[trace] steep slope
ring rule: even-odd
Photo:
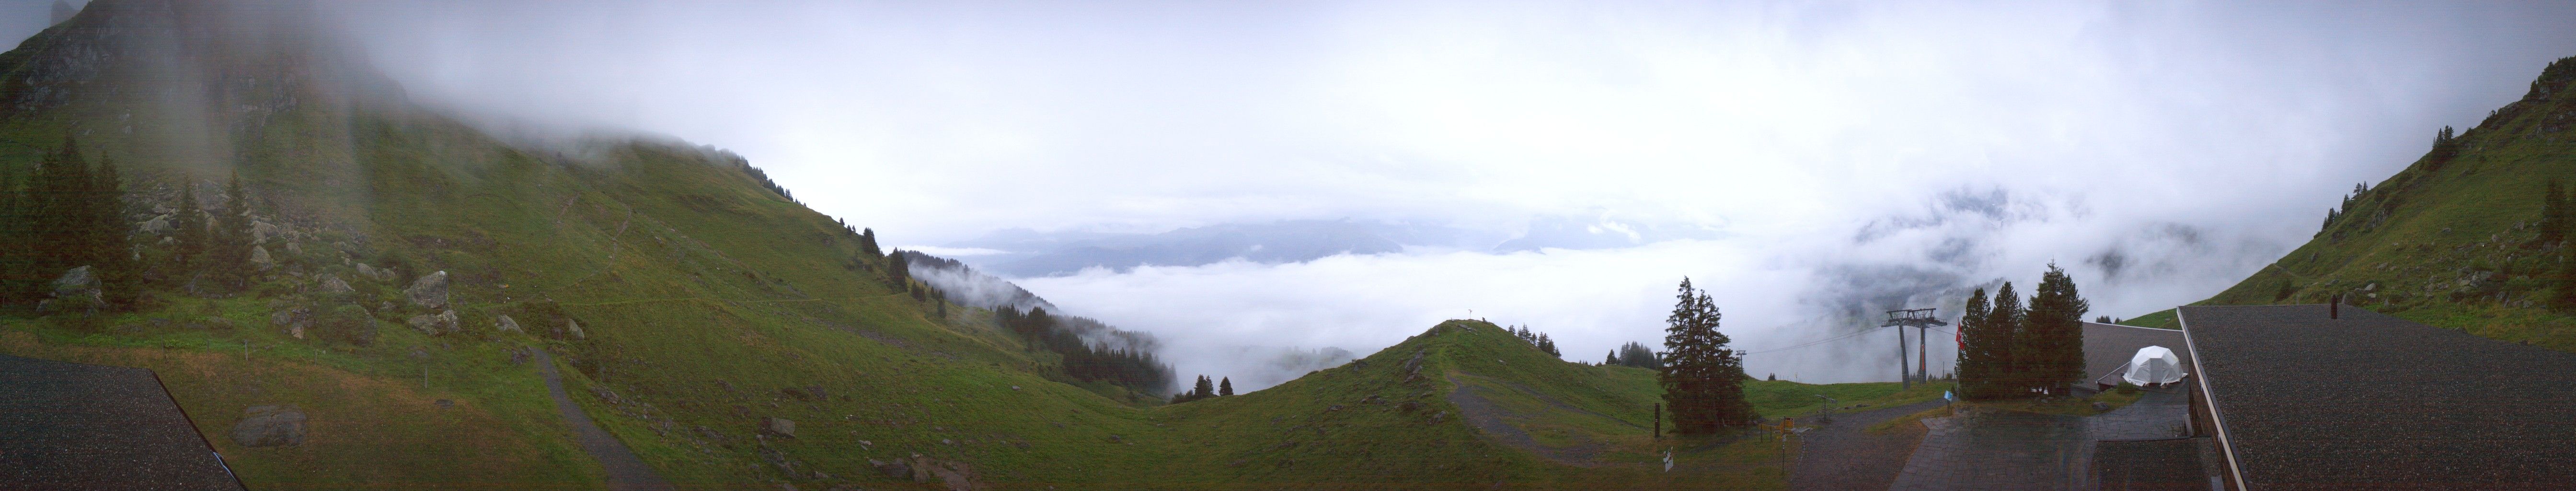
[[[2549,298],[2575,292],[2576,284],[2563,284],[2569,250],[2564,241],[2542,241],[2544,197],[2550,182],[2576,187],[2576,114],[2576,57],[2552,62],[2531,85],[2525,97],[2496,110],[2477,126],[2452,136],[2446,127],[2429,152],[2404,170],[2353,195],[2323,227],[2316,238],[2234,286],[2199,304],[2323,303],[2341,294],[2347,302],[2442,327],[2462,328],[2492,338],[2529,341],[2561,350],[2576,350],[2576,322],[2551,309]],[[2160,323],[2167,316],[2151,314],[2131,323]]]
[[[11,352],[158,368],[233,467],[255,487],[429,486],[590,487],[602,472],[574,446],[523,349],[551,350],[590,415],[674,481],[689,486],[850,479],[871,457],[890,458],[958,434],[964,420],[985,434],[1041,432],[1034,414],[1093,414],[1117,422],[1140,418],[1132,407],[1043,379],[1008,335],[949,318],[910,296],[883,259],[860,253],[847,229],[765,188],[743,161],[723,152],[649,140],[605,139],[559,148],[513,144],[409,103],[308,33],[308,16],[293,4],[103,0],[0,57],[8,85],[0,169],[26,176],[39,155],[70,135],[90,160],[112,159],[125,169],[129,220],[142,223],[175,210],[179,187],[190,186],[219,214],[248,216],[267,231],[261,249],[275,261],[241,291],[197,287],[150,233],[137,235],[155,284],[133,310],[96,319],[31,316],[25,304],[12,306],[5,347]],[[312,417],[305,446],[244,448],[223,437],[246,406],[297,403]],[[443,271],[446,302],[419,306],[402,290]],[[765,416],[800,421],[796,438],[761,438],[754,427]],[[225,209],[221,183],[236,172],[248,209]],[[456,328],[414,329],[406,320],[453,310]],[[357,324],[336,326],[312,318],[350,306],[363,313]],[[336,294],[323,286],[337,280],[356,291]],[[522,331],[497,329],[506,314]]]

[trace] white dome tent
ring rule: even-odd
[[[2170,349],[2160,346],[2148,346],[2137,351],[2121,375],[2122,379],[2129,383],[2142,386],[2178,382],[2186,375],[2179,367],[2179,357]]]

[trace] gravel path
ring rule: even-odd
[[[1880,434],[1869,434],[1862,431],[1866,427],[1902,416],[1916,413],[1940,406],[1941,400],[1913,404],[1868,411],[1835,415],[1831,425],[1817,426],[1801,435],[1801,451],[1795,468],[1790,477],[1790,489],[1803,491],[1844,490],[1880,491],[1888,489],[1925,432],[1918,425]],[[1801,425],[1809,424],[1807,419],[1799,419]]]
[[[1591,461],[1601,449],[1600,445],[1579,445],[1568,447],[1551,447],[1539,444],[1530,434],[1506,421],[1505,417],[1518,418],[1526,417],[1501,408],[1477,393],[1483,389],[1459,382],[1454,375],[1448,378],[1455,388],[1445,397],[1462,411],[1461,416],[1470,424],[1501,443],[1526,450],[1559,463],[1581,466],[1596,465]]]
[[[579,443],[585,452],[601,463],[607,474],[608,489],[616,491],[659,491],[674,490],[673,485],[659,475],[613,436],[597,426],[567,394],[551,357],[545,350],[539,348],[536,352],[540,371],[560,414],[575,429]]]

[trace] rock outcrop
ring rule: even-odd
[[[438,335],[453,332],[461,332],[457,315],[453,310],[446,310],[434,315],[418,315],[410,317],[406,322],[411,327],[424,333],[432,335]]]
[[[385,268],[379,269],[365,263],[357,263],[355,266],[359,274],[380,281],[385,281],[393,279],[396,275],[391,268]]]
[[[253,223],[252,232],[252,244],[266,244],[270,238],[279,236],[279,227],[263,221],[257,221]]]
[[[320,288],[323,293],[327,295],[342,295],[355,293],[354,288],[335,274],[324,274],[322,277]]]
[[[272,325],[283,329],[291,336],[298,339],[304,339],[306,330],[311,326],[315,316],[311,307],[303,306],[295,306],[287,308],[283,308],[273,311],[270,318]]]
[[[449,293],[448,275],[444,270],[420,276],[410,287],[405,289],[404,294],[412,305],[427,308],[438,308],[447,306]]]
[[[497,330],[504,332],[522,332],[523,330],[519,324],[509,316],[505,314],[498,316],[496,323]]]
[[[296,405],[262,405],[246,408],[244,417],[234,426],[231,436],[235,443],[246,447],[299,446],[305,439],[304,424],[308,419]]]
[[[104,303],[100,281],[90,266],[80,266],[69,270],[51,283],[51,298],[38,302],[38,313],[74,312],[83,316],[94,315]]]
[[[156,235],[168,235],[175,231],[175,226],[172,221],[173,216],[169,214],[162,214],[139,224],[136,228],[138,232]]]
[[[255,268],[261,271],[266,271],[272,269],[276,266],[275,262],[271,255],[264,246],[253,246],[250,259]]]
[[[760,420],[758,431],[762,434],[786,438],[795,438],[795,423],[791,420],[785,418],[771,417],[765,417]]]

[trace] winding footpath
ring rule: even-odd
[[[1939,407],[1944,402],[1935,400],[1900,406],[1834,415],[1832,423],[1820,425],[1810,419],[1799,419],[1800,424],[1813,428],[1800,435],[1800,453],[1789,479],[1790,489],[1796,491],[1881,491],[1889,489],[1925,431],[1911,425],[1881,434],[1866,433],[1865,428],[1885,421]]]
[[[544,349],[534,349],[539,369],[560,414],[574,428],[580,447],[602,465],[607,475],[607,488],[613,491],[669,491],[675,489],[673,485],[659,475],[620,441],[596,425],[568,395],[550,355]]]

